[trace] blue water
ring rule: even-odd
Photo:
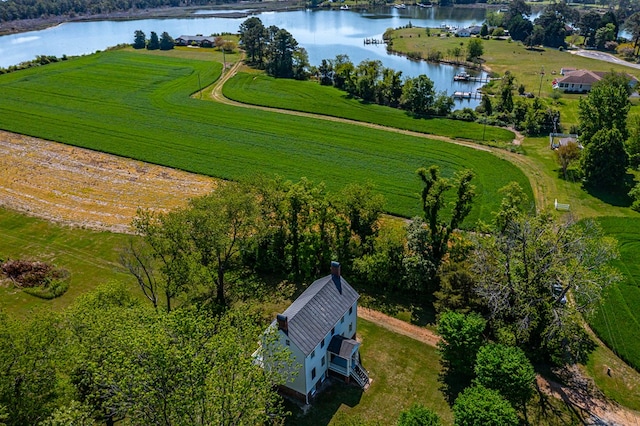
[[[403,71],[403,76],[414,77],[424,73],[433,80],[436,90],[451,94],[455,91],[472,91],[478,88],[477,84],[453,82],[453,76],[462,70],[455,67],[433,64],[422,61],[411,61],[404,57],[387,53],[385,45],[364,45],[364,38],[381,39],[385,30],[410,24],[423,27],[438,27],[442,24],[461,27],[479,24],[484,20],[485,9],[438,8],[420,8],[411,6],[402,10],[386,7],[364,12],[356,11],[305,10],[281,12],[267,12],[257,15],[266,26],[274,25],[288,30],[308,53],[311,64],[318,65],[322,59],[332,59],[338,54],[347,54],[355,65],[364,59],[381,60],[384,66]],[[52,28],[0,37],[0,67],[6,67],[33,59],[38,55],[72,56],[92,53],[122,43],[132,43],[135,30],[143,30],[148,36],[152,30],[160,34],[166,30],[174,39],[181,35],[205,34],[228,32],[237,33],[240,24],[247,18],[207,17],[202,14],[214,11],[197,11],[194,18],[150,19],[127,21],[100,21],[67,23]],[[461,101],[457,107],[477,105],[477,101]]]

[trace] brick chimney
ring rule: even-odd
[[[280,314],[278,314],[276,318],[278,326],[278,329],[283,331],[286,334],[288,334],[288,317],[284,315]]]
[[[341,279],[341,272],[340,263],[336,261],[332,261],[331,264],[331,272],[332,280],[337,289],[340,294],[342,294]]]

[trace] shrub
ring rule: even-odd
[[[57,268],[50,264],[43,262],[23,260],[8,260],[0,265],[0,270],[19,287],[29,294],[46,299],[51,299],[62,295],[68,289],[68,285],[66,281],[69,275],[67,271],[61,268]]]

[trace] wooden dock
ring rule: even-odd
[[[465,73],[459,73],[461,74],[456,74],[454,77],[454,81],[459,82],[469,82],[484,83],[488,83],[493,80],[495,80],[489,77],[485,77],[471,76]]]
[[[453,94],[453,99],[468,99],[481,100],[482,98],[482,93],[477,91],[473,92],[469,92],[457,91]]]
[[[366,45],[370,45],[372,44],[376,45],[381,44],[385,44],[385,41],[380,39],[369,38],[365,38],[364,40],[364,44]]]

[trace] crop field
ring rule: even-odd
[[[640,265],[638,261],[640,257],[640,218],[603,217],[598,220],[606,233],[618,239],[620,251],[620,258],[614,263],[623,276],[623,281],[609,289],[604,303],[590,322],[592,327],[599,337],[623,359],[636,369],[640,371],[640,309]]]
[[[424,133],[471,140],[482,141],[483,133],[486,141],[495,141],[502,144],[510,144],[514,138],[513,132],[505,129],[489,126],[484,129],[482,124],[438,118],[423,119],[411,117],[406,111],[363,102],[349,97],[347,93],[329,86],[322,86],[316,82],[272,78],[263,74],[238,73],[224,85],[224,95],[231,99],[244,103],[315,113],[345,118]]]
[[[257,173],[282,176],[296,181],[304,176],[315,182],[324,181],[330,191],[339,189],[349,182],[369,182],[387,198],[387,212],[408,217],[419,213],[420,182],[415,175],[416,168],[439,164],[445,176],[452,176],[455,171],[465,168],[473,169],[478,177],[474,180],[479,196],[467,223],[482,219],[489,222],[501,199],[497,190],[511,181],[517,181],[531,194],[530,186],[524,174],[514,165],[489,153],[447,143],[357,126],[205,102],[188,96],[218,79],[222,64],[179,57],[142,54],[127,50],[107,52],[0,76],[0,128],[10,131],[221,178],[236,180],[246,179]]]

